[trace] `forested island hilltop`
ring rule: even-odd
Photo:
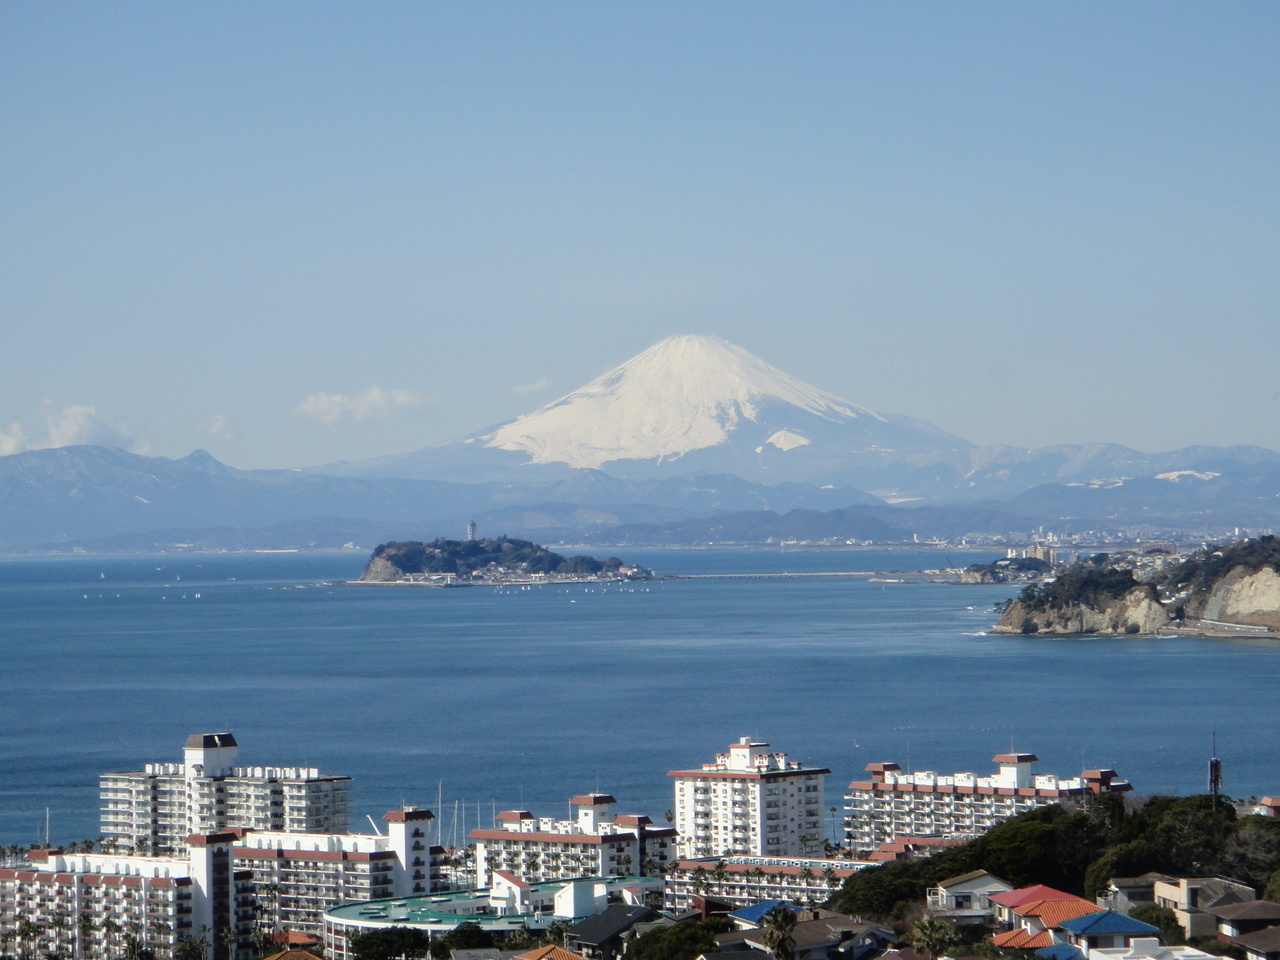
[[[1096,554],[1059,573],[1054,579],[1025,587],[1017,597],[999,606],[1001,617],[992,629],[995,633],[1100,634],[1150,634],[1173,628],[1205,629],[1222,628],[1272,634],[1280,630],[1280,539],[1270,535],[1222,546],[1210,546],[1182,558],[1168,555],[1120,556]]]
[[[425,583],[532,582],[595,579],[607,580],[652,578],[650,571],[614,557],[601,561],[586,555],[565,557],[533,542],[504,536],[494,539],[486,538],[461,541],[439,538],[428,543],[418,541],[386,542],[375,549],[359,580],[363,582],[421,582]]]

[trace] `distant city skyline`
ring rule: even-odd
[[[1280,187],[1274,172],[1280,129],[1280,10],[1265,4],[880,5],[732,3],[526,6],[312,3],[112,6],[16,2],[0,7],[0,307],[9,361],[0,384],[0,452],[93,441],[176,458],[200,446],[234,467],[292,467],[400,453],[474,433],[540,407],[673,333],[717,335],[829,393],[880,411],[916,416],[978,444],[1122,443],[1150,453],[1195,444],[1255,444],[1280,450],[1280,286]]]

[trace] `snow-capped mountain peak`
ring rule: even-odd
[[[609,461],[667,459],[725,443],[740,425],[757,422],[766,408],[790,410],[836,424],[867,417],[884,422],[883,416],[812,386],[776,368],[743,349],[718,338],[690,335],[669,337],[584,386],[542,408],[475,439],[485,446],[526,454],[532,463],[562,463],[574,467],[597,467]],[[809,442],[801,433],[790,432],[774,446],[783,450]]]

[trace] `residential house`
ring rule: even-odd
[[[1206,911],[1257,899],[1255,891],[1249,886],[1220,877],[1189,877],[1155,882],[1153,889],[1155,903],[1171,909],[1187,937],[1216,935],[1218,925],[1216,916]]]
[[[943,881],[929,890],[928,907],[930,914],[955,922],[979,922],[994,918],[995,908],[989,899],[992,894],[1009,892],[1013,889],[1011,884],[983,870],[975,870]]]
[[[1097,911],[1096,903],[1044,885],[1034,885],[1029,887],[989,895],[988,901],[996,907],[996,921],[1009,928],[1004,932],[993,936],[990,942],[999,947],[1013,949],[1035,949],[1052,946],[1065,940],[1054,935],[1063,921]]]
[[[1233,942],[1244,936],[1273,927],[1280,926],[1280,903],[1266,900],[1255,900],[1206,908],[1204,912],[1216,918],[1218,939],[1228,942]]]
[[[628,904],[613,904],[601,912],[591,916],[570,927],[565,933],[565,947],[582,954],[591,960],[613,960],[620,955],[625,935],[635,924],[649,921],[658,916],[657,912],[647,906]]]
[[[1131,878],[1111,878],[1105,891],[1098,895],[1097,902],[1099,906],[1115,910],[1121,913],[1127,913],[1133,908],[1142,904],[1153,903],[1155,899],[1154,887],[1157,882],[1173,882],[1174,878],[1155,872],[1149,872],[1140,876]]]
[[[1064,919],[1058,925],[1058,930],[1067,943],[1087,951],[1096,948],[1115,948],[1128,947],[1135,938],[1148,938],[1159,933],[1160,928],[1109,909]]]
[[[1158,938],[1134,938],[1127,947],[1095,948],[1088,951],[1087,960],[1215,960],[1214,956],[1191,946],[1163,946]]]
[[[810,911],[802,911],[790,934],[795,943],[792,960],[857,960],[879,954],[897,942],[893,931],[886,927],[858,922],[849,917],[823,911],[827,915],[813,918]],[[770,952],[767,928],[762,927],[723,935],[727,938],[737,935],[743,944],[757,951],[757,960],[763,960]]]
[[[1246,953],[1247,960],[1280,960],[1280,926],[1275,926],[1244,935],[1235,939],[1235,944],[1243,948]]]

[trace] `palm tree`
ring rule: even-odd
[[[141,924],[135,921],[126,922],[123,937],[125,945],[125,954],[126,960],[139,960],[140,954],[144,946],[141,939]]]
[[[765,928],[765,943],[769,948],[774,960],[792,960],[795,947],[793,933],[797,920],[796,914],[787,908],[779,906],[770,911],[764,918]]]
[[[103,954],[104,958],[110,958],[112,938],[122,930],[120,924],[113,919],[108,917],[103,920],[101,924],[101,928],[103,932]]]
[[[822,871],[822,878],[830,891],[834,892],[839,885],[839,879],[833,868],[829,866]]]
[[[798,875],[802,885],[807,888],[811,885],[815,875],[812,869],[806,865],[801,868]]]
[[[257,885],[257,892],[266,898],[268,907],[265,917],[260,918],[270,930],[275,928],[278,918],[278,904],[280,889],[278,883],[269,882]]]
[[[621,873],[624,875],[629,875],[632,864],[632,858],[630,854],[625,854],[620,858],[620,862],[622,869]]]
[[[700,865],[694,869],[692,876],[692,885],[695,892],[699,894],[705,893],[707,886],[707,875],[705,869]]]
[[[15,931],[7,927],[0,927],[0,956],[7,956],[8,952],[8,946],[15,936]]]
[[[936,917],[926,916],[914,924],[904,938],[913,948],[926,954],[931,958],[935,958],[952,943],[956,941],[956,933],[951,925]]]
[[[168,949],[170,946],[170,941],[171,927],[169,923],[161,920],[157,920],[152,923],[152,942],[158,945],[162,945]]]
[[[563,854],[558,851],[553,851],[548,853],[546,858],[548,862],[550,874],[559,878],[561,871],[561,862],[563,858]]]
[[[58,910],[51,913],[47,924],[52,931],[52,937],[51,952],[60,954],[60,950],[63,930],[67,926],[68,916],[64,911]]]
[[[538,852],[531,852],[525,855],[524,863],[527,879],[532,879],[538,874],[540,862],[540,858]]]
[[[89,958],[89,941],[94,927],[93,916],[87,911],[82,911],[77,918],[76,924],[78,932],[77,955],[82,958]]]
[[[227,960],[235,960],[238,943],[238,939],[236,931],[233,925],[229,925],[221,930],[219,934],[219,938],[227,949]]]
[[[668,809],[664,811],[664,819],[670,824],[674,822],[675,818],[675,814],[673,810]]]
[[[724,883],[727,876],[727,868],[724,860],[718,860],[713,867],[712,874],[715,880],[721,895],[724,893]]]
[[[762,895],[760,888],[762,884],[764,876],[764,870],[757,864],[750,872],[751,877],[756,886],[755,896],[759,899]]]
[[[23,918],[17,923],[16,932],[20,944],[19,951],[21,957],[28,958],[32,957],[35,942],[42,931],[42,925]]]

